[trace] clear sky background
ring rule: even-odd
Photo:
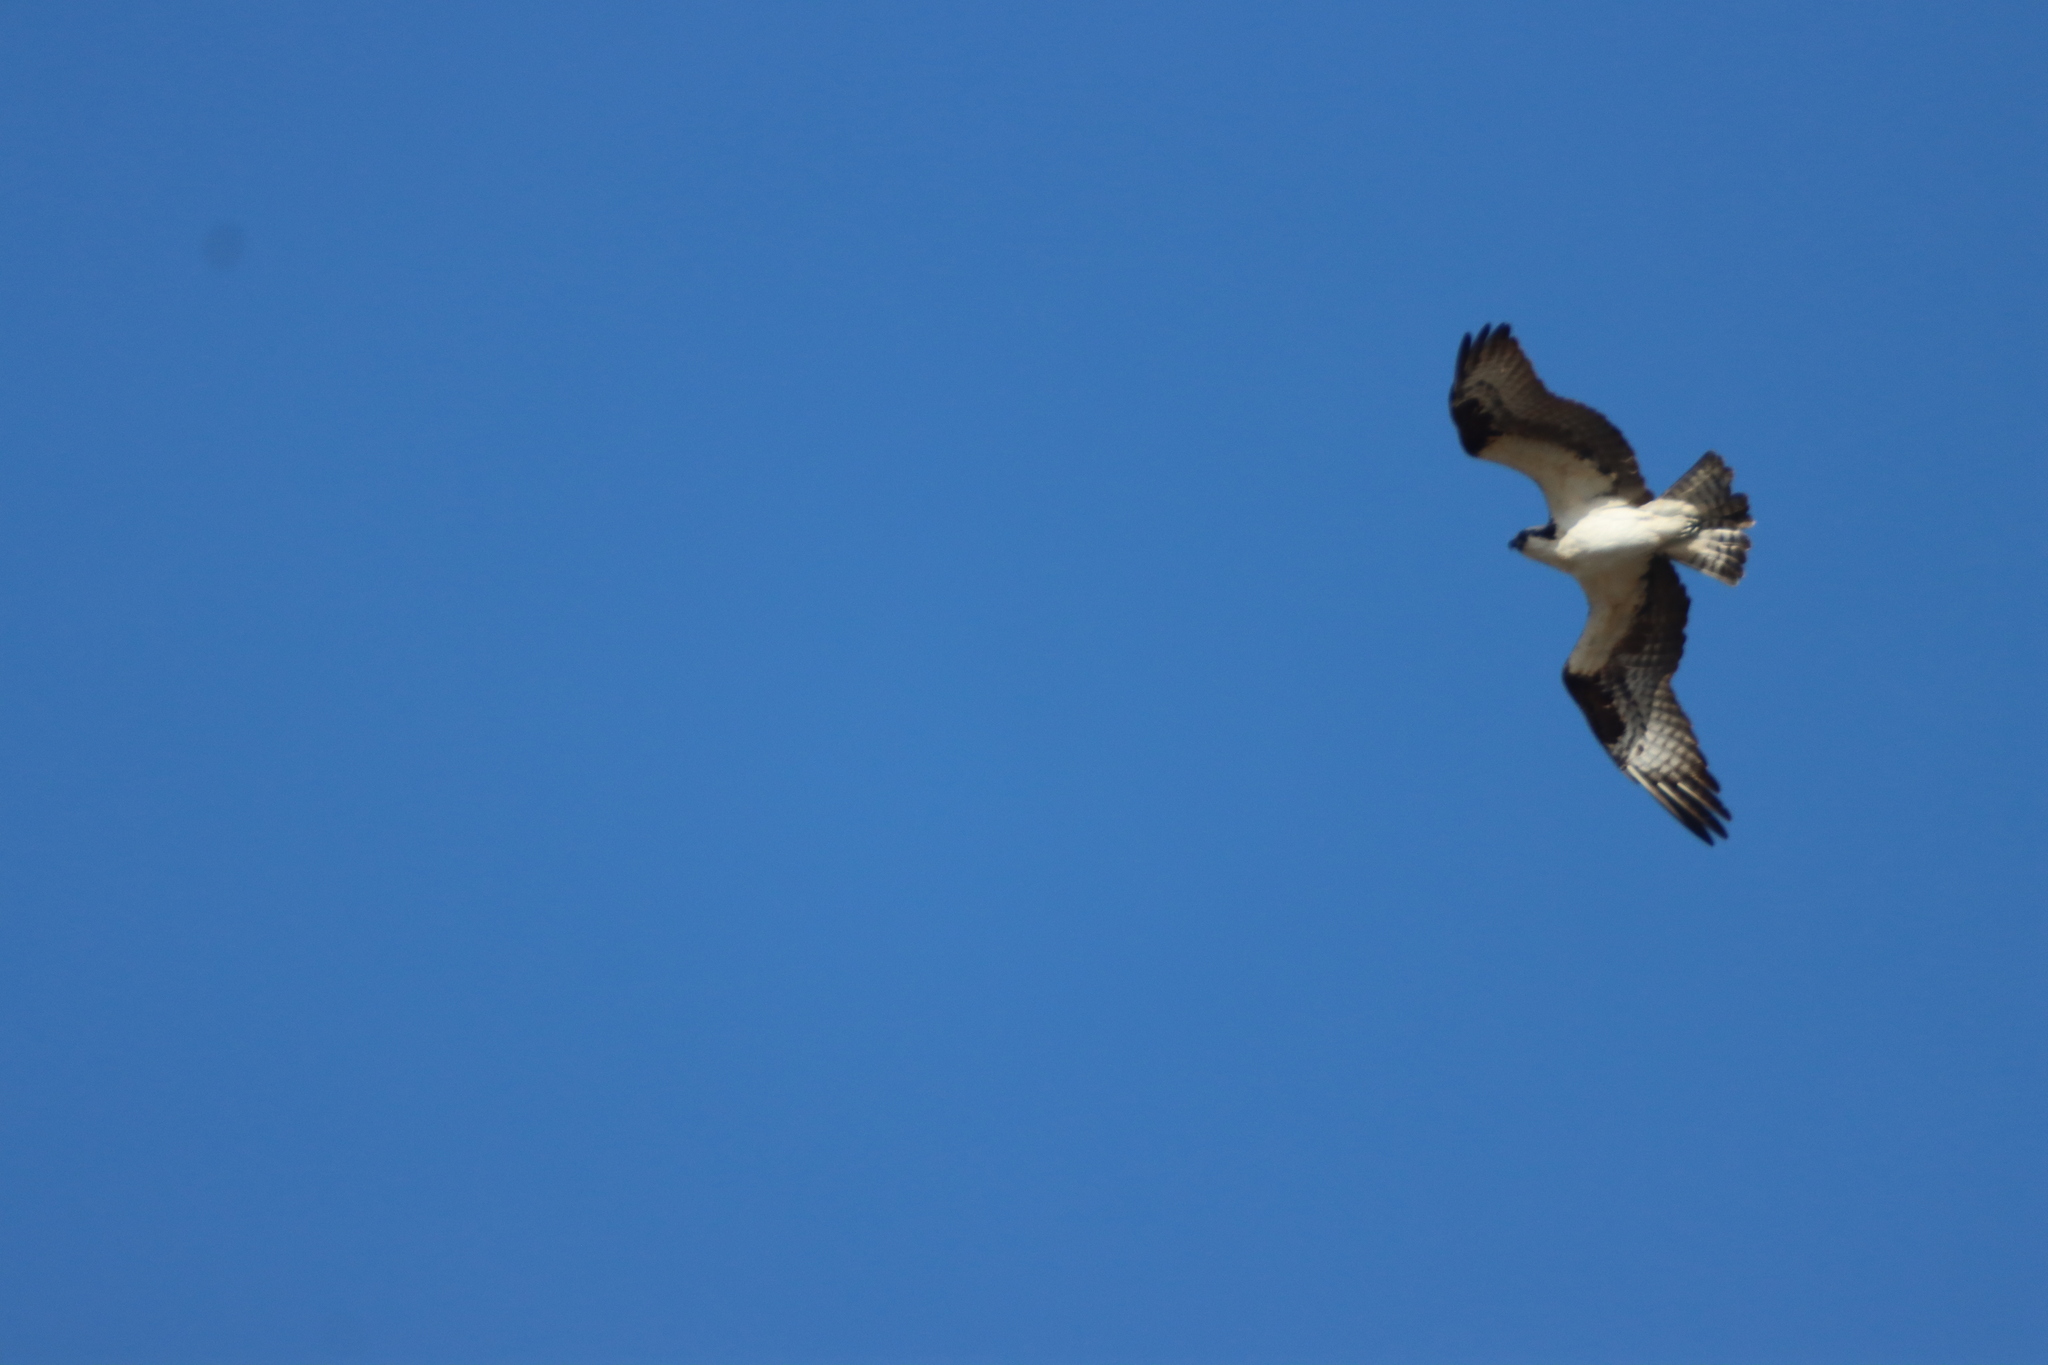
[[[2048,10],[2037,4],[308,4],[5,4],[0,18],[0,1358],[40,1365],[316,1362],[1092,1365],[1434,1362],[2013,1365],[2048,1360],[2048,935],[2044,935],[2044,503],[2048,503]],[[1459,334],[1510,320],[1551,385],[1613,417],[1660,488],[1711,446],[1732,461],[1760,519],[1749,581],[1732,591],[1696,577],[1685,699],[1736,814],[1729,844],[1704,849],[1611,768],[1557,679],[1584,610],[1574,585],[1504,548],[1545,514],[1532,484],[1460,453],[1444,405]]]

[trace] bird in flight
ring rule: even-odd
[[[1732,488],[1733,472],[1718,455],[1709,451],[1660,498],[1651,496],[1624,435],[1598,411],[1547,390],[1506,323],[1465,335],[1458,351],[1449,409],[1465,452],[1518,470],[1536,480],[1549,507],[1549,523],[1517,533],[1509,548],[1577,579],[1589,602],[1589,619],[1564,667],[1564,683],[1615,763],[1693,834],[1709,844],[1727,836],[1728,811],[1670,683],[1682,656],[1690,599],[1672,564],[1683,563],[1727,585],[1741,581],[1750,540],[1749,499]]]

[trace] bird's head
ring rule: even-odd
[[[1539,562],[1555,565],[1557,561],[1556,550],[1557,525],[1553,522],[1542,527],[1525,529],[1517,534],[1509,543],[1509,548]]]

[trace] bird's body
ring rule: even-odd
[[[1565,666],[1565,684],[1613,760],[1688,829],[1707,843],[1726,835],[1727,810],[1670,683],[1683,652],[1689,599],[1671,564],[1684,563],[1728,584],[1741,580],[1749,544],[1748,498],[1732,489],[1732,471],[1710,451],[1660,499],[1648,492],[1626,438],[1596,410],[1549,393],[1505,325],[1467,336],[1460,347],[1451,398],[1452,417],[1467,453],[1525,472],[1542,488],[1552,520],[1515,536],[1510,548],[1574,577],[1588,598],[1589,619]]]
[[[1521,547],[1524,554],[1581,578],[1588,573],[1603,573],[1620,565],[1632,565],[1639,574],[1650,555],[1661,553],[1689,538],[1696,530],[1688,507],[1656,500],[1639,508],[1622,504],[1598,506],[1569,521],[1557,523],[1554,538],[1533,537]]]

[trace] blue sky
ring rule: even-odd
[[[2020,1363],[2048,1358],[2042,673],[2048,13],[2033,5],[8,4],[0,25],[0,1357],[31,1362],[1015,1362]],[[1533,485],[1461,454],[1443,406],[1458,335],[1509,320],[1554,388],[1605,410],[1661,488],[1710,447],[1729,458],[1760,517],[1749,580],[1733,591],[1693,577],[1692,649],[1678,681],[1735,814],[1729,844],[1704,849],[1610,768],[1556,677],[1584,611],[1573,585],[1503,548],[1544,514]]]

